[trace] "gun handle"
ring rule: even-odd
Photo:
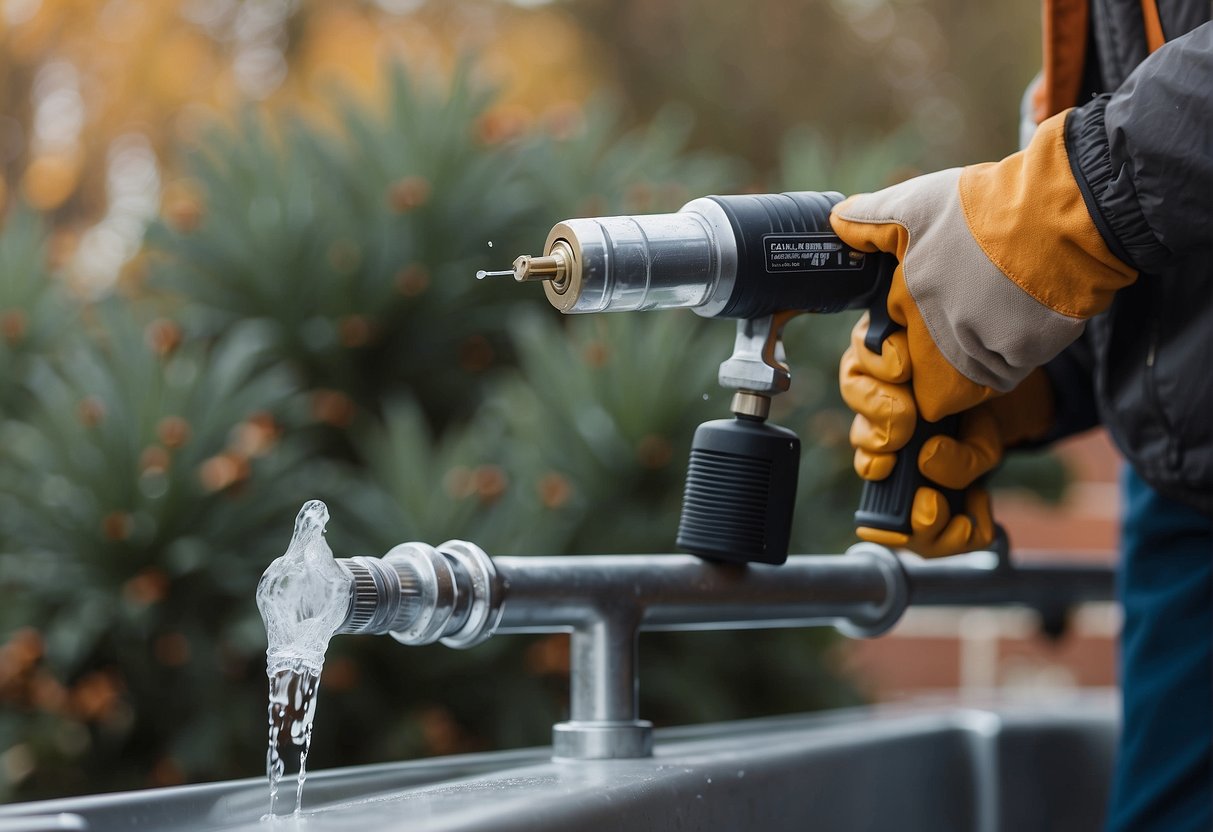
[[[941,435],[957,437],[961,418],[954,414],[937,422],[919,421],[909,442],[897,453],[894,469],[886,479],[878,481],[865,481],[854,520],[855,526],[912,534],[911,515],[914,497],[918,488],[924,486],[935,488],[943,493],[953,517],[965,510],[964,491],[944,488],[927,479],[918,468],[918,456],[923,445],[931,436]],[[879,354],[886,339],[902,327],[889,316],[887,298],[897,260],[891,255],[878,255],[883,258],[869,312],[870,324],[865,337],[865,347]]]
[[[944,488],[927,479],[921,472],[918,465],[919,452],[927,439],[937,435],[957,436],[960,417],[954,414],[936,422],[919,421],[911,440],[898,452],[892,473],[884,480],[864,482],[859,505],[854,517],[854,526],[912,534],[911,513],[915,494],[918,488],[924,486],[935,488],[943,493],[953,516],[964,512],[964,491]]]

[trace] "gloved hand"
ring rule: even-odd
[[[911,534],[861,527],[857,531],[861,538],[888,546],[909,548],[929,558],[983,548],[993,542],[994,528],[988,492],[972,484],[999,465],[1005,449],[1045,436],[1053,423],[1053,395],[1045,371],[1037,368],[1011,392],[994,398],[963,413],[958,437],[937,436],[925,441],[915,462],[927,480],[949,489],[966,490],[965,513],[953,518],[944,495],[934,487],[919,487],[911,511]],[[851,343],[840,364],[840,384],[844,401],[856,412],[851,431],[855,471],[866,480],[881,480],[892,474],[897,452],[912,438],[919,415],[910,382],[915,376],[907,333],[899,330],[884,342],[880,355],[869,351],[863,343],[869,322],[866,314],[852,331]]]
[[[1114,256],[1100,234],[1069,166],[1062,113],[1042,123],[1027,149],[998,162],[931,173],[872,194],[853,196],[832,209],[832,227],[845,243],[860,250],[893,252],[899,261],[887,300],[891,318],[906,329],[907,368],[912,367],[913,400],[921,416],[933,422],[1015,388],[1033,368],[1043,365],[1081,334],[1086,319],[1108,307],[1115,291],[1135,281],[1137,272]]]

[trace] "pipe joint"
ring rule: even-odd
[[[859,605],[853,614],[836,622],[835,629],[841,634],[851,638],[871,638],[884,634],[899,621],[909,604],[909,585],[906,573],[899,558],[886,547],[868,542],[860,542],[847,549],[846,555],[865,556],[871,559],[876,570],[885,583],[885,593],[882,600]]]
[[[501,586],[493,560],[478,547],[465,541],[451,540],[437,547],[417,542],[402,543],[380,558],[360,557],[338,559],[353,577],[353,591],[346,619],[336,633],[388,634],[405,645],[422,645],[440,641],[448,646],[462,648],[473,646],[491,635],[500,619],[501,605]]]

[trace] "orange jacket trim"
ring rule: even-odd
[[[1158,7],[1157,0],[1141,0],[1142,11],[1148,48],[1151,54],[1163,45],[1166,40],[1161,24]]]
[[[1076,103],[1080,90],[1086,56],[1087,32],[1089,17],[1089,0],[1045,0],[1043,20],[1043,79],[1036,89],[1033,100],[1033,115],[1038,124]],[[1142,0],[1152,4],[1154,0]]]

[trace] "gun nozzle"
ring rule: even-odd
[[[547,256],[520,255],[514,262],[512,269],[493,271],[480,270],[475,274],[478,280],[493,277],[511,276],[518,282],[547,281],[555,294],[563,296],[573,281],[572,273],[575,266],[575,258],[572,248],[566,240],[556,240]]]
[[[546,256],[523,255],[516,259],[513,265],[513,272],[516,280],[520,282],[533,281],[549,281],[557,294],[563,294],[569,284],[572,259],[572,252],[567,242],[558,239]]]

